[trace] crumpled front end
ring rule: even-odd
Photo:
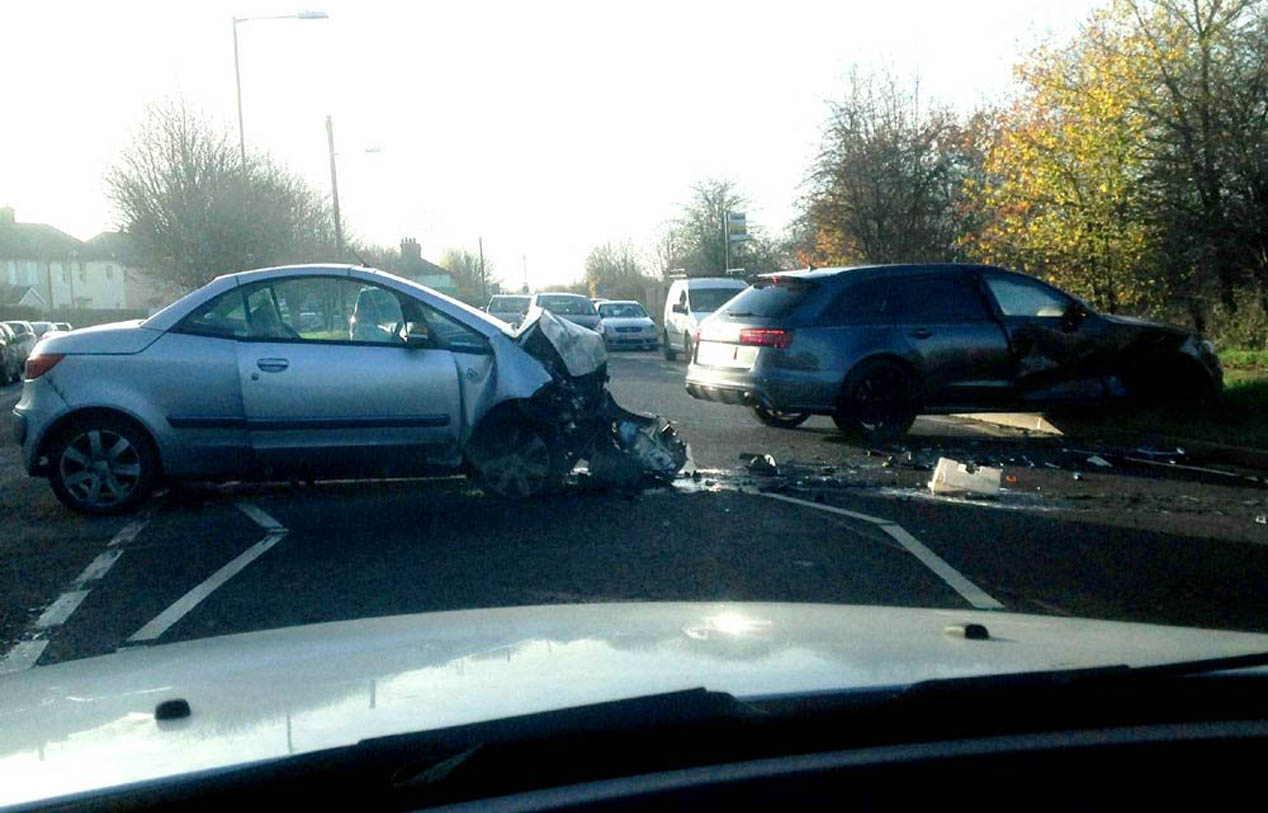
[[[628,411],[614,402],[608,389],[607,356],[602,336],[540,309],[533,309],[515,339],[525,351],[543,363],[554,380],[521,406],[525,418],[551,428],[557,452],[562,454],[568,471],[581,459],[589,461],[592,477],[622,485],[649,478],[656,480],[671,480],[687,462],[687,448],[667,419]]]

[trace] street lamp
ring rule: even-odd
[[[237,29],[239,23],[250,21],[287,19],[308,20],[315,20],[328,19],[328,15],[322,11],[299,11],[293,14],[246,17],[232,17],[233,33],[235,77],[237,96],[237,108],[240,142],[241,167],[244,174],[246,167],[245,141],[242,108],[242,100],[239,61],[239,51]]]
[[[332,202],[336,247],[336,260],[342,259],[343,251],[343,238],[338,187],[332,116],[328,114],[325,120],[328,144],[332,197]],[[378,146],[366,146],[363,151],[367,154],[379,154],[383,150]]]

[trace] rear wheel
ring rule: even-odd
[[[784,412],[757,405],[751,408],[757,420],[764,425],[779,428],[793,428],[802,424],[810,417],[810,413],[804,412]]]
[[[886,361],[865,362],[850,374],[843,385],[840,400],[832,419],[839,429],[849,435],[868,442],[889,441],[901,436],[907,432],[916,417],[916,408],[913,396],[913,383],[907,371],[895,363]]]
[[[667,331],[663,331],[662,339],[663,351],[665,359],[671,361],[675,360],[677,355],[670,343],[668,334]]]
[[[158,478],[158,459],[148,437],[128,421],[105,415],[78,421],[61,431],[49,448],[49,483],[57,498],[71,510],[90,515],[112,515],[135,510],[151,493]]]

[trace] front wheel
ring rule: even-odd
[[[566,472],[562,470],[561,457],[541,430],[531,424],[515,421],[493,428],[469,448],[467,455],[473,479],[487,495],[508,499],[524,499],[553,489],[558,486]]]
[[[671,345],[667,331],[664,331],[662,336],[663,350],[665,360],[674,361],[676,358],[676,352]]]
[[[757,405],[752,408],[757,420],[764,425],[777,428],[793,428],[802,424],[810,417],[810,413],[804,412],[784,412]]]
[[[69,508],[80,513],[98,516],[118,514],[135,510],[152,492],[158,477],[158,459],[147,436],[128,422],[107,415],[77,422],[60,432],[49,448],[49,483],[56,497]]]
[[[916,416],[916,407],[913,395],[913,383],[907,371],[893,362],[876,361],[865,363],[850,374],[844,383],[836,412],[832,416],[837,427],[846,434],[867,442],[882,442],[896,439],[908,431]]]

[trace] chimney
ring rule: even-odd
[[[0,225],[13,225],[15,222],[15,211],[13,207],[9,206],[0,207]]]
[[[406,261],[417,261],[421,262],[421,247],[417,240],[413,238],[403,238],[400,243],[400,247],[402,259]]]

